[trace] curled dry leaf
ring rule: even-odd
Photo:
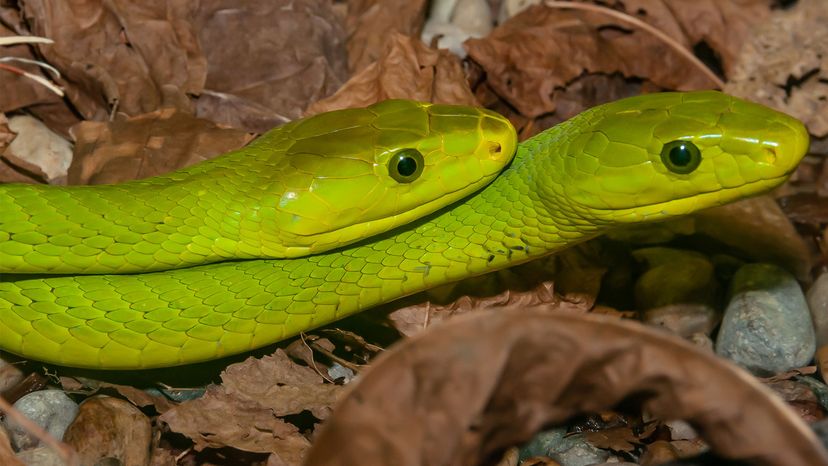
[[[249,142],[252,136],[242,130],[222,128],[207,120],[199,119],[170,108],[161,110],[122,121],[104,123],[85,121],[73,128],[73,134],[76,140],[74,159],[68,174],[69,184],[95,184],[114,183],[147,177],[167,172],[205,160],[238,148]]]
[[[607,269],[606,257],[602,257],[600,243],[588,242],[543,259],[443,286],[413,296],[402,301],[404,307],[399,307],[400,302],[391,303],[387,308],[396,307],[387,315],[395,329],[404,335],[411,336],[433,325],[446,321],[455,316],[483,310],[510,307],[527,307],[549,304],[559,310],[578,312],[586,312],[592,309],[601,285],[601,280]]]
[[[397,34],[419,38],[425,19],[426,10],[429,2],[425,0],[349,0],[345,23],[348,36],[348,61],[351,72],[356,73],[361,71],[382,56],[389,38]]]
[[[828,224],[828,201],[823,197],[814,193],[799,193],[779,199],[785,213],[790,220],[798,223],[818,226]]]
[[[348,77],[345,43],[345,31],[329,0],[264,0],[246,1],[241,8],[237,0],[201,0],[194,26],[208,63],[208,72],[205,86],[206,92],[198,98],[197,115],[216,122],[260,133],[285,122],[300,117],[307,105],[335,92]]]
[[[24,463],[17,459],[11,446],[9,438],[4,428],[0,425],[0,464],[11,466],[25,466]]]
[[[125,465],[145,465],[149,463],[152,428],[150,421],[140,410],[126,401],[111,397],[97,396],[84,401],[81,405],[77,416],[65,433],[63,440],[77,451],[81,464],[86,465],[101,464],[98,462],[106,458],[115,458]]]
[[[423,44],[419,39],[394,33],[389,39],[381,57],[376,61],[354,76],[331,97],[317,102],[307,109],[306,115],[310,115],[343,108],[366,106],[386,99],[401,98],[450,104],[478,105],[466,81],[459,59],[448,51],[431,49]]]
[[[174,87],[180,94],[200,92],[204,84],[207,68],[191,26],[186,19],[192,16],[195,4],[186,0],[173,0],[165,2],[137,3],[123,0],[107,1],[102,0],[53,2],[42,0],[22,2],[22,9],[26,22],[32,25],[32,34],[54,39],[54,44],[36,46],[39,52],[51,65],[59,69],[64,76],[59,82],[66,87],[67,96],[77,110],[88,120],[106,120],[113,107],[128,115],[136,115],[157,110],[162,102],[162,86]]]
[[[67,392],[83,393],[88,396],[96,393],[101,390],[112,389],[116,391],[135,405],[141,407],[153,406],[160,414],[176,406],[173,402],[163,396],[155,395],[135,387],[99,381],[80,377],[76,378],[62,376],[59,378],[62,389]]]
[[[727,245],[740,253],[758,261],[763,261],[778,264],[784,267],[800,279],[806,280],[810,270],[811,255],[808,247],[791,222],[773,198],[766,196],[760,196],[700,212],[695,215],[695,226],[696,232],[715,239]]]
[[[757,25],[765,22],[771,13],[770,4],[765,0],[738,0],[734,1],[704,0],[687,1],[683,0],[622,0],[625,10],[654,26],[689,49],[703,44],[709,48],[721,63],[725,76],[730,76],[736,66],[742,45],[752,34]]]
[[[202,398],[182,403],[161,416],[161,420],[167,423],[172,431],[181,433],[193,439],[198,450],[208,447],[218,448],[227,446],[250,452],[273,453],[286,464],[298,464],[310,444],[294,425],[285,422],[278,417],[309,411],[317,418],[325,418],[329,413],[330,407],[343,387],[325,384],[322,378],[311,369],[292,362],[282,350],[261,359],[250,358],[244,362],[229,366],[222,375],[223,385],[211,386]]]
[[[486,69],[489,86],[526,116],[535,117],[555,110],[555,94],[584,73],[620,73],[625,76],[644,79],[664,88],[683,90],[708,88],[714,85],[696,66],[650,33],[635,28],[605,15],[592,12],[562,10],[539,5],[530,7],[497,28],[487,38],[470,40],[465,43],[470,57]],[[641,55],[657,56],[660,60],[642,60]]]
[[[642,401],[646,410],[659,418],[687,420],[701,432],[717,454],[766,466],[801,466],[828,463],[828,453],[807,426],[761,384],[736,367],[681,340],[638,324],[600,316],[552,312],[547,308],[501,310],[467,316],[407,340],[377,358],[323,426],[304,464],[311,465],[382,465],[437,464],[474,465],[507,447],[526,441],[542,427],[563,422],[577,414],[602,411],[634,396]]]
[[[740,59],[729,82],[724,90],[729,93],[765,104],[795,116],[803,121],[814,136],[821,137],[828,135],[828,28],[824,27],[828,19],[828,3],[819,1],[801,1],[790,9],[776,12],[768,22],[757,27],[742,48]]]

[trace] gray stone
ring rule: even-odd
[[[67,428],[77,415],[79,406],[63,392],[59,390],[44,390],[30,393],[20,398],[14,405],[17,410],[45,430],[56,439],[61,441]],[[11,438],[12,444],[18,451],[30,449],[38,446],[40,441],[25,429],[7,417],[3,422],[8,430]]]
[[[38,447],[22,451],[16,454],[16,458],[28,466],[66,466],[66,464],[58,454],[52,448],[45,446]]]
[[[587,466],[605,462],[610,458],[609,453],[593,446],[586,441],[583,435],[577,434],[567,436],[566,428],[557,428],[539,433],[520,450],[520,461],[536,456],[544,456],[554,459],[563,466]]]
[[[716,353],[728,359],[758,375],[768,375],[807,365],[813,357],[816,347],[816,339],[813,325],[804,294],[795,278],[783,269],[769,264],[748,264],[739,269],[733,278],[729,301],[716,342]]]
[[[817,341],[819,347],[828,344],[828,271],[821,274],[809,289],[806,297],[816,331]]]

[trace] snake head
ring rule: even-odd
[[[563,157],[553,162],[566,178],[558,187],[548,189],[551,198],[574,215],[592,224],[627,223],[668,218],[727,203],[740,198],[765,192],[784,182],[807,152],[810,137],[803,124],[794,118],[763,106],[713,91],[653,94],[625,99],[592,109],[565,123],[576,136],[569,140]]]
[[[277,205],[278,228],[284,238],[283,243],[292,245],[285,254],[289,257],[324,251],[391,229],[422,217],[463,198],[490,183],[513,158],[517,143],[516,130],[505,117],[488,110],[466,106],[433,104],[404,100],[387,100],[365,108],[347,109],[320,114],[294,123],[287,129],[293,142],[283,156],[283,169],[277,175],[277,190],[282,193]]]

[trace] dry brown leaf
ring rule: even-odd
[[[84,122],[72,129],[76,142],[74,158],[68,174],[69,184],[95,184],[114,183],[161,174],[211,158],[244,145],[252,138],[251,134],[235,129],[221,128],[206,120],[196,118],[169,108],[129,119],[110,123]]]
[[[508,101],[526,116],[535,117],[555,110],[555,94],[584,73],[620,73],[625,76],[644,79],[664,88],[685,90],[709,88],[714,85],[697,67],[649,33],[633,28],[610,17],[592,12],[561,10],[538,5],[529,8],[498,27],[486,38],[468,40],[465,44],[471,58],[482,65],[488,74],[488,82],[497,93]],[[641,60],[642,56],[660,57],[658,60]]]
[[[737,62],[742,45],[753,33],[758,24],[765,22],[770,15],[771,11],[769,2],[765,0],[697,0],[693,1],[681,0],[622,0],[626,11],[637,16],[683,44],[687,48],[692,49],[698,44],[703,43],[709,47],[721,63],[725,76],[730,76]]]
[[[170,430],[186,435],[194,441],[196,449],[231,447],[245,451],[278,453],[281,457],[301,458],[305,451],[310,445],[307,439],[301,435],[296,427],[279,419],[256,402],[244,401],[226,395],[220,387],[211,386],[202,398],[184,403],[160,416],[159,419],[169,425]]]
[[[62,103],[60,97],[32,80],[6,70],[0,70],[0,113],[9,112],[39,104],[52,103]],[[6,24],[0,23],[0,37],[4,37],[25,34],[25,25],[20,18],[16,8],[5,6],[0,6],[0,12],[4,21],[12,24],[19,30],[16,32],[8,28]],[[36,59],[29,45],[0,46],[0,52],[4,58],[16,58],[28,60]],[[30,73],[41,76],[47,76],[42,74],[40,68],[33,64],[18,61],[8,62],[8,64]],[[72,114],[64,104],[63,113]],[[73,117],[74,122],[78,121],[77,117]]]
[[[337,399],[342,387],[324,383],[324,379],[311,368],[294,363],[284,351],[279,350],[272,355],[258,359],[249,358],[243,362],[229,366],[222,375],[224,392],[229,396],[258,403],[262,406],[269,409],[277,416],[297,414],[305,410],[310,411],[317,419],[325,419],[330,413],[330,407]]]
[[[259,359],[251,358],[241,363],[229,366],[222,375],[223,385],[209,387],[205,395],[200,399],[184,402],[159,417],[167,423],[172,431],[181,433],[193,439],[198,450],[208,447],[218,448],[227,446],[246,451],[276,454],[278,459],[289,465],[297,465],[310,444],[294,425],[285,422],[278,417],[309,411],[319,418],[327,417],[332,404],[343,387],[323,383],[323,379],[311,369],[292,362],[281,349],[272,355]]]
[[[137,406],[142,407],[153,406],[160,414],[176,406],[173,402],[163,396],[153,395],[144,390],[139,389],[135,387],[105,382],[84,378],[77,378],[62,376],[59,379],[63,390],[69,392],[82,393],[88,396],[104,389],[112,389]]]
[[[8,466],[25,466],[25,464],[16,458],[11,446],[9,438],[4,428],[0,425],[0,464]]]
[[[820,196],[814,193],[799,193],[779,199],[780,203],[785,213],[790,220],[797,223],[818,226],[828,223],[828,199]]]
[[[425,14],[429,3],[425,0],[348,0],[347,16],[345,22],[348,35],[348,61],[351,72],[356,73],[361,71],[382,56],[389,38],[397,34],[414,37],[419,37],[425,20]]]
[[[589,242],[562,251],[555,255],[518,266],[435,288],[383,307],[392,311],[387,315],[394,328],[403,335],[411,336],[433,325],[449,320],[455,316],[482,310],[517,306],[527,307],[545,304],[554,305],[556,309],[575,312],[586,312],[592,309],[601,285],[601,280],[607,269],[607,258],[602,256],[600,242]]]
[[[204,92],[199,98],[196,115],[216,122],[260,133],[301,116],[308,105],[335,92],[348,77],[345,43],[346,36],[339,17],[334,13],[329,0],[264,0],[246,1],[242,8],[237,0],[203,0],[198,3],[198,14],[193,22],[209,66]]]
[[[696,232],[715,239],[727,245],[736,251],[758,261],[765,261],[778,264],[786,268],[800,279],[806,279],[810,270],[811,254],[806,244],[774,199],[768,196],[760,196],[700,212],[695,215]]]
[[[86,119],[104,121],[117,103],[117,110],[128,115],[137,115],[157,110],[162,102],[162,86],[169,86],[164,92],[197,93],[202,90],[206,76],[207,66],[191,26],[186,20],[194,13],[195,3],[184,0],[172,0],[164,2],[137,3],[126,0],[75,0],[59,2],[33,0],[22,3],[22,9],[26,22],[31,25],[33,34],[54,39],[54,44],[37,46],[39,53],[51,64],[60,70],[65,77],[59,81],[66,87],[67,96],[74,106]]]
[[[810,0],[797,2],[792,8],[775,12],[769,21],[757,27],[743,46],[738,64],[724,90],[728,93],[764,104],[793,115],[805,122],[810,132],[818,137],[828,136],[828,30],[825,26],[828,21],[828,2]]]
[[[9,122],[4,113],[0,113],[0,154],[2,154],[7,148],[11,142],[13,142],[16,137],[16,133],[9,127]]]
[[[633,451],[640,442],[640,437],[634,433],[630,426],[619,426],[592,432],[584,432],[583,434],[586,440],[595,447],[617,451],[629,452]]]
[[[93,465],[106,458],[115,458],[125,465],[144,465],[149,463],[150,455],[149,451],[152,430],[150,421],[143,413],[130,403],[116,398],[101,396],[97,396],[88,399],[81,403],[77,417],[69,426],[62,440],[75,449],[82,465]]]
[[[686,420],[701,431],[713,450],[724,457],[749,461],[762,466],[804,466],[828,462],[828,454],[812,431],[767,389],[738,368],[679,339],[635,323],[586,314],[552,312],[547,308],[499,310],[466,316],[405,341],[377,358],[358,383],[337,406],[334,415],[324,424],[304,464],[317,466],[334,465],[442,464],[473,465],[507,447],[528,440],[539,428],[563,422],[578,414],[601,411],[638,395],[646,408],[655,417]]]
[[[465,78],[459,58],[446,51],[428,48],[419,39],[396,34],[390,37],[381,57],[375,62],[353,77],[332,96],[315,103],[307,109],[306,116],[348,107],[362,107],[387,99],[400,98],[449,104],[478,105]]]

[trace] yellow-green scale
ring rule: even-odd
[[[767,191],[783,182],[807,151],[808,133],[800,122],[781,113],[714,92],[656,94],[627,99],[592,109],[521,144],[513,164],[484,190],[458,204],[394,231],[333,252],[286,260],[258,260],[218,263],[178,270],[132,275],[106,275],[39,278],[0,282],[0,348],[32,358],[66,365],[114,369],[166,366],[207,360],[253,349],[418,291],[530,260],[626,224],[669,218]],[[676,140],[697,147],[700,164],[692,173],[670,170],[661,149]],[[621,120],[631,131],[617,128]]]
[[[511,167],[477,196],[397,234],[335,252],[289,260],[259,260],[213,264],[178,271],[130,275],[60,277],[37,280],[0,283],[0,307],[15,314],[0,319],[0,331],[4,336],[6,349],[63,364],[111,367],[150,367],[205,360],[246,351],[339,319],[371,306],[417,292],[439,284],[502,268],[550,252],[574,239],[572,234],[565,240],[557,233],[562,224],[538,209],[542,202],[528,202],[537,190],[526,181],[532,179],[526,160],[532,160],[534,145],[523,145]],[[546,157],[542,163],[553,171],[555,158]],[[590,232],[578,229],[578,234],[586,237]]]

